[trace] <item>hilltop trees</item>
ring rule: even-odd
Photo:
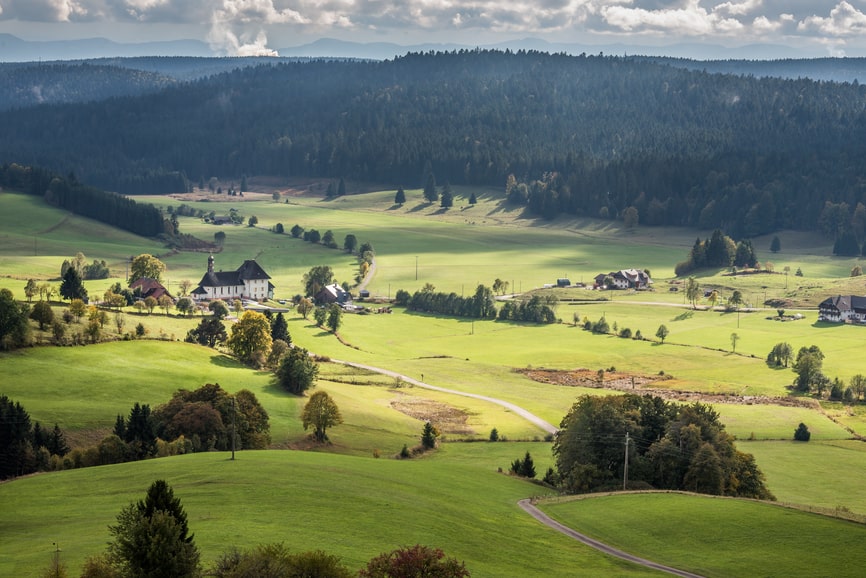
[[[734,445],[734,438],[728,434],[711,406],[698,403],[685,406],[667,402],[658,397],[627,394],[602,398],[582,395],[563,420],[553,448],[559,476],[565,490],[576,493],[621,487],[624,471],[624,446],[628,433],[629,484],[646,485],[666,489],[683,489],[703,493],[767,499],[773,499],[752,456],[738,451]]]

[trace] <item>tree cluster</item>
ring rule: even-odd
[[[478,319],[494,319],[497,314],[492,290],[484,285],[478,285],[473,297],[462,297],[454,293],[442,293],[426,288],[415,292],[408,301],[407,306],[410,310],[462,317],[466,317]]]
[[[502,320],[519,321],[543,324],[555,323],[557,321],[554,310],[549,301],[538,295],[534,295],[528,299],[517,302],[513,301],[506,301],[500,309],[498,315],[498,319]]]
[[[155,434],[161,439],[171,442],[181,437],[192,442],[192,451],[243,449],[264,449],[270,444],[269,415],[251,391],[242,389],[232,396],[217,384],[207,384],[194,391],[179,389],[169,402],[156,408],[153,413]]]
[[[10,290],[5,288],[0,288],[0,349],[5,350],[17,349],[27,344],[30,338],[30,329],[29,322],[30,308],[27,304],[18,302]]]
[[[758,261],[752,243],[748,239],[736,242],[730,237],[724,234],[717,228],[710,238],[705,240],[697,239],[690,252],[687,260],[676,265],[675,272],[678,276],[687,274],[695,270],[703,268],[727,268],[733,266],[740,268],[752,268],[756,266]]]
[[[574,493],[598,491],[622,487],[626,452],[628,452],[628,485],[632,487],[685,490],[702,493],[766,499],[773,499],[752,456],[736,449],[733,436],[727,433],[715,410],[704,404],[680,405],[657,397],[628,395],[605,397],[581,396],[562,421],[553,450],[563,490]]]
[[[66,441],[64,434],[57,424],[49,431],[44,429],[39,422],[32,422],[29,414],[20,403],[14,401],[5,395],[0,395],[0,480],[32,473],[41,470],[57,469],[56,463],[69,453],[70,449]]]

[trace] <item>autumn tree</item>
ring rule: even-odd
[[[392,551],[381,554],[370,560],[366,567],[360,570],[359,574],[361,578],[429,577],[446,578],[466,578],[471,575],[464,563],[452,558],[447,558],[441,549],[416,544],[411,547],[402,547]]]
[[[261,366],[269,353],[272,341],[269,321],[263,314],[255,311],[245,311],[238,322],[231,327],[231,334],[226,343],[229,348],[236,357],[245,363]]]
[[[311,396],[302,413],[302,424],[305,431],[310,428],[314,429],[313,435],[316,441],[322,443],[328,440],[326,433],[327,429],[343,423],[343,419],[339,410],[336,404],[330,396],[324,391],[317,391]]]
[[[693,277],[689,277],[686,284],[686,297],[695,309],[696,307],[696,303],[700,295],[700,285],[698,281]]]
[[[130,273],[129,284],[140,278],[149,278],[161,281],[162,275],[166,269],[165,264],[151,254],[140,254],[132,259],[130,266]]]

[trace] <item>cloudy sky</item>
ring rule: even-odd
[[[64,39],[100,36],[121,42],[194,38],[205,41],[222,54],[241,55],[260,54],[276,48],[300,45],[324,37],[364,42],[392,42],[405,45],[433,42],[481,45],[531,36],[554,42],[592,44],[666,45],[680,42],[715,44],[737,47],[761,42],[811,49],[816,55],[866,56],[866,0],[539,0],[530,3],[523,0],[0,0],[0,30],[30,40]]]

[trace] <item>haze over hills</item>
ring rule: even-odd
[[[455,43],[426,43],[405,45],[389,42],[356,42],[330,38],[322,38],[309,43],[279,48],[277,52],[284,57],[328,57],[385,60],[411,52],[444,51],[479,48],[563,52],[569,54],[582,54],[640,55],[707,60],[767,60],[815,58],[831,56],[827,53],[819,54],[809,49],[777,44],[750,44],[737,47],[727,47],[719,44],[677,43],[665,45],[642,45],[621,43],[601,44],[551,42],[538,38],[528,37],[490,44],[474,45]],[[204,42],[192,39],[154,42],[120,43],[104,38],[40,41],[25,40],[11,34],[0,33],[0,62],[20,62],[45,60],[72,60],[117,57],[156,56],[191,56],[206,57],[225,56]],[[850,56],[866,56],[866,54],[851,54]]]

